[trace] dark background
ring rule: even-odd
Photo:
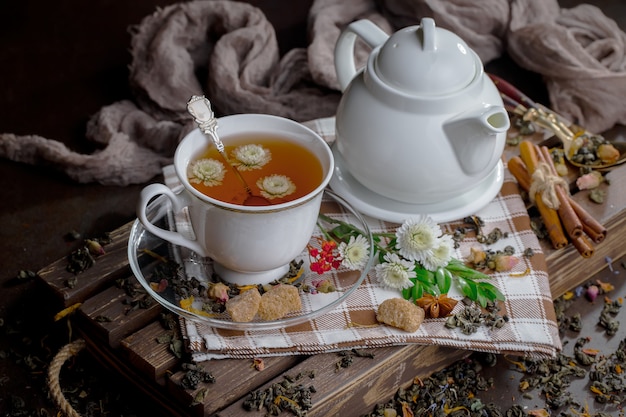
[[[54,1],[4,0],[0,2],[0,132],[21,135],[35,134],[60,141],[81,153],[94,150],[84,139],[85,126],[89,117],[104,106],[131,96],[127,83],[130,39],[128,28],[156,9],[175,2],[164,0],[58,0]],[[145,184],[122,187],[77,184],[54,170],[0,160],[0,411],[3,415],[13,409],[18,397],[26,402],[26,410],[44,409],[54,416],[54,407],[45,395],[45,369],[50,358],[71,336],[67,322],[53,323],[52,318],[58,307],[34,280],[15,280],[19,270],[35,271],[68,254],[75,247],[63,237],[73,229],[86,236],[95,236],[118,227],[134,218],[135,205],[139,191]],[[249,0],[261,8],[275,27],[282,52],[307,44],[306,28],[307,14],[312,0]],[[536,100],[548,104],[544,87],[539,76],[522,70],[504,56],[486,68],[496,73],[506,74]],[[589,1],[626,28],[626,3],[621,0]],[[104,372],[93,363],[88,362],[84,364],[98,380],[89,383],[104,385],[106,396],[123,390],[114,375]],[[583,1],[560,0],[562,7],[571,7]],[[135,398],[131,390],[125,397],[132,404]]]

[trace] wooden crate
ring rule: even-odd
[[[156,303],[144,308],[135,308],[145,294],[133,294],[118,283],[122,281],[130,282],[134,280],[127,261],[126,249],[131,223],[111,232],[112,242],[106,246],[107,253],[98,258],[94,266],[79,275],[77,285],[70,289],[66,284],[73,276],[66,268],[66,260],[62,259],[39,271],[39,276],[64,307],[80,302],[78,328],[92,355],[130,381],[153,402],[164,415],[177,416],[242,415],[241,403],[249,392],[282,381],[285,375],[315,371],[314,385],[317,390],[309,416],[342,415],[357,415],[369,412],[375,404],[388,400],[399,387],[408,386],[415,377],[424,377],[466,356],[470,352],[435,346],[404,346],[372,349],[373,358],[359,358],[348,368],[337,370],[338,354],[332,353],[309,356],[292,356],[265,358],[265,369],[261,371],[255,369],[251,360],[218,360],[199,364],[215,376],[217,382],[201,384],[194,390],[184,390],[180,383],[186,372],[182,369],[184,360],[177,358],[166,344],[158,341],[175,331],[161,325],[160,319],[163,309]],[[584,259],[571,247],[555,250],[545,243],[552,293],[554,297],[579,284],[607,265],[605,257],[616,259],[626,254],[626,246],[621,241],[626,229],[626,219],[623,212],[626,205],[626,165],[611,172],[608,176],[611,181],[607,202],[602,205],[592,204],[582,192],[575,199],[608,227],[608,238],[596,247],[595,257]],[[265,415],[260,412],[245,415]]]

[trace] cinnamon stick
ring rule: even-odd
[[[569,195],[563,189],[563,193],[567,198],[567,204],[571,207],[581,224],[583,232],[595,243],[599,243],[603,241],[607,233],[607,229],[592,216]],[[549,162],[549,165],[554,175],[557,175],[556,168],[550,155],[550,151],[546,146],[542,146],[541,151]],[[558,198],[561,202],[561,197]]]
[[[507,165],[508,169],[515,178],[522,189],[527,192],[530,190],[531,179],[529,174],[527,168],[522,160],[519,156],[514,156],[509,159]]]
[[[574,238],[582,235],[583,231],[583,226],[581,221],[569,202],[569,195],[562,186],[558,185],[555,188],[556,194],[559,201],[559,206],[558,211],[563,227],[570,238]],[[539,159],[549,167],[553,176],[558,176],[552,157],[549,150],[545,145],[539,148]]]
[[[528,140],[523,140],[519,145],[520,153],[520,157],[524,163],[527,168],[528,172],[530,176],[534,173],[537,167],[539,162],[538,157],[535,146],[532,142]]]
[[[583,257],[587,258],[591,257],[594,253],[594,249],[592,245],[589,241],[586,236],[582,235],[572,239],[572,244]]]
[[[545,226],[552,244],[555,249],[560,249],[564,247],[569,243],[565,236],[559,216],[556,210],[548,207],[544,203],[540,193],[538,193],[534,196],[535,204],[540,214]],[[537,167],[539,162],[537,152],[534,144],[527,140],[520,142],[520,157],[526,166],[528,173],[531,177]]]
[[[578,203],[570,197],[570,204],[574,210],[577,214],[581,221],[583,226],[583,230],[593,242],[597,243],[601,243],[605,238],[607,234],[607,229],[592,216]]]

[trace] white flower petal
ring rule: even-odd
[[[431,217],[422,215],[416,218],[409,219],[403,223],[401,227],[397,229],[396,234],[397,239],[396,246],[398,253],[407,259],[420,262],[432,255],[433,250],[438,237],[441,235],[441,228]]]
[[[422,260],[422,264],[427,270],[434,271],[438,268],[447,266],[453,257],[454,245],[454,241],[450,235],[445,234],[438,238],[430,256],[429,256]]]
[[[357,237],[351,236],[351,237],[348,243],[343,242],[338,246],[338,251],[342,259],[342,265],[348,269],[353,270],[357,270],[364,267],[368,258],[370,245],[366,238],[359,234]]]
[[[399,289],[409,288],[415,284],[409,278],[416,278],[416,273],[414,270],[415,266],[414,262],[401,259],[396,253],[388,253],[383,257],[386,262],[376,266],[376,277],[380,283],[387,287]]]

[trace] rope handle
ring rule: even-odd
[[[81,417],[66,399],[60,386],[60,380],[59,380],[61,368],[68,359],[76,355],[85,348],[86,344],[85,339],[78,339],[66,345],[56,354],[51,363],[48,370],[48,384],[50,392],[57,405],[67,417]]]

